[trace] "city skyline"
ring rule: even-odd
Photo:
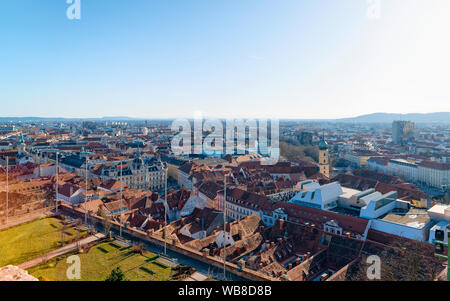
[[[280,118],[279,120],[305,121],[324,122],[330,121],[343,122],[361,122],[374,123],[378,122],[383,123],[390,123],[396,120],[409,120],[413,119],[414,122],[420,122],[445,123],[450,115],[450,112],[409,113],[398,113],[376,112],[375,113],[339,118]],[[200,118],[204,120],[211,119],[220,119],[224,120],[230,118],[220,118],[213,116],[204,116],[201,111],[196,111],[193,116],[182,116],[178,118],[170,117],[163,118],[153,117],[117,116],[84,117],[73,117],[57,116],[53,117],[43,116],[0,116],[1,121],[13,120],[16,121],[32,119],[41,120],[70,120],[117,121],[165,120],[186,119],[192,120]],[[262,119],[261,118],[254,118],[247,118],[250,119]],[[243,119],[248,119],[244,117]]]
[[[280,296],[291,288],[298,294],[300,283],[318,283],[325,288],[331,283],[384,281],[393,282],[450,282],[450,34],[450,0],[164,0],[0,0],[0,284],[18,291],[14,281],[33,281],[68,285],[80,281],[86,286],[95,282],[110,286],[109,282],[133,282],[144,287],[125,291],[133,294],[162,292],[165,297],[186,296],[209,299],[215,295],[232,297]]]
[[[447,71],[449,67],[450,37],[445,33],[450,24],[446,16],[450,9],[450,2],[412,0],[406,5],[400,0],[382,1],[378,20],[369,18],[367,1],[287,1],[282,5],[265,0],[240,2],[174,1],[169,4],[135,0],[134,4],[81,0],[81,20],[67,20],[65,1],[39,1],[19,0],[6,2],[0,12],[0,42],[7,47],[0,48],[0,66],[5,72],[0,73],[0,88],[2,92],[2,115],[10,117],[36,116],[78,118],[96,118],[106,116],[128,116],[138,118],[184,118],[199,115],[223,118],[331,119],[357,116],[377,112],[408,113],[450,112]]]

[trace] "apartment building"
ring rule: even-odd
[[[434,187],[445,190],[448,190],[450,187],[450,163],[441,163],[430,161],[424,161],[418,164],[417,178],[418,182]]]

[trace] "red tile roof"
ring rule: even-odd
[[[423,161],[418,165],[420,166],[433,169],[442,170],[450,170],[450,163],[440,163],[432,161]]]

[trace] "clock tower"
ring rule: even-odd
[[[330,178],[330,171],[329,152],[329,147],[326,141],[322,138],[319,144],[319,163],[320,173],[322,173],[325,177]]]

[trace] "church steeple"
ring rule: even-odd
[[[25,152],[25,144],[23,134],[21,131],[18,141],[18,147],[19,153],[24,154]]]
[[[319,144],[319,163],[320,173],[322,173],[325,177],[330,178],[330,173],[329,152],[329,146],[327,142],[325,141],[324,134]]]
[[[25,142],[24,141],[23,133],[21,132],[19,137],[18,144],[21,145]]]

